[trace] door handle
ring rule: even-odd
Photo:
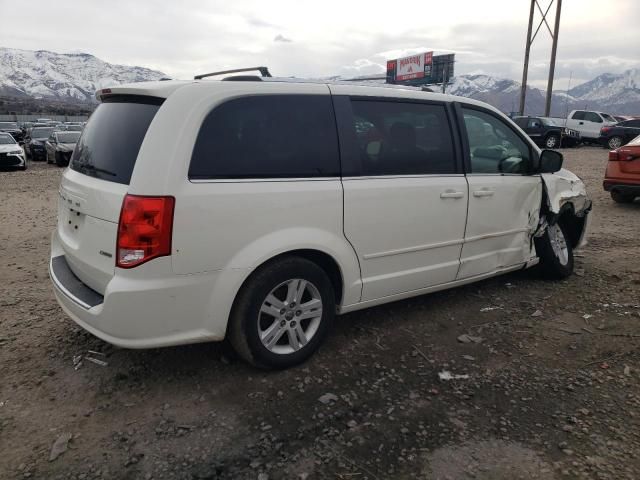
[[[452,198],[456,199],[465,197],[464,196],[464,192],[449,190],[445,191],[440,194],[440,198],[446,199],[447,198]]]
[[[473,192],[474,197],[484,197],[493,196],[495,192],[495,191],[488,189],[482,189]]]

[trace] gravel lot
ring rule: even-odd
[[[640,479],[640,203],[618,206],[600,188],[608,152],[599,148],[565,149],[565,165],[585,179],[595,203],[589,244],[576,258],[576,274],[564,282],[546,282],[531,272],[519,272],[469,286],[342,316],[324,347],[305,366],[282,372],[262,372],[235,360],[224,345],[201,345],[142,351],[119,350],[85,333],[63,314],[54,299],[47,273],[50,234],[55,224],[56,193],[61,169],[36,163],[25,172],[0,172],[0,478],[121,479],[302,479],[306,478],[369,479],[407,478],[496,480],[581,478]],[[107,362],[106,366],[75,360],[86,354]],[[467,379],[439,380],[443,369]],[[463,333],[480,339],[479,343],[458,340]]]

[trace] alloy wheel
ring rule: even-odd
[[[317,287],[312,283],[303,279],[291,279],[280,284],[271,291],[264,300],[259,312],[257,322],[259,337],[264,347],[272,353],[284,355],[293,353],[305,347],[317,332],[322,320],[323,306],[321,295]]]
[[[552,249],[559,262],[563,265],[567,265],[569,258],[569,254],[566,239],[562,230],[560,226],[557,223],[548,227],[548,234]]]

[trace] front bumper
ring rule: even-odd
[[[130,270],[116,270],[103,295],[90,289],[73,273],[64,260],[65,253],[54,231],[49,270],[56,298],[61,307],[78,325],[104,341],[125,348],[151,348],[209,341],[218,341],[224,339],[229,311],[233,299],[227,304],[228,294],[218,299],[216,292],[226,292],[224,285],[239,272],[214,272],[198,275],[176,275],[172,273],[170,257],[162,257]]]
[[[25,167],[26,163],[24,154],[18,154],[0,153],[0,167]]]

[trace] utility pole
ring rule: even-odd
[[[536,0],[531,0],[530,12],[528,26],[525,54],[524,62],[523,75],[521,87],[520,102],[520,106],[519,113],[521,116],[524,115],[525,109],[526,89],[527,83],[528,69],[530,50],[532,40],[531,40],[534,12]]]
[[[520,114],[524,115],[525,106],[527,81],[530,51],[531,46],[544,23],[552,39],[552,51],[551,55],[549,77],[545,107],[545,116],[549,116],[553,86],[553,80],[555,72],[555,65],[560,22],[562,0],[555,0],[551,0],[545,11],[543,11],[538,0],[531,0],[528,28],[523,71],[523,79],[521,87],[520,104]],[[553,32],[547,20],[547,16],[553,4],[556,1],[556,12]],[[532,37],[533,24],[536,6],[542,17]]]
[[[556,0],[557,2],[555,19],[553,39],[551,57],[550,67],[547,91],[545,109],[545,115],[547,118],[550,114],[551,103],[553,88],[555,69],[557,46],[559,33],[560,18],[561,12],[562,0]]]

